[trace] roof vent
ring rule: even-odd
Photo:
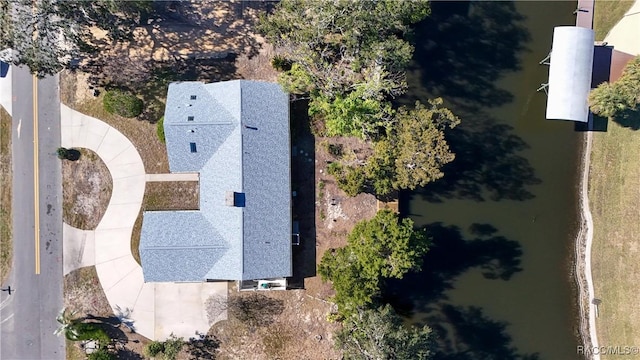
[[[192,100],[196,100],[197,98],[197,96],[195,95],[191,95],[190,98]]]
[[[245,207],[245,193],[241,193],[237,192],[227,191],[225,195],[225,205],[229,206],[240,207]]]

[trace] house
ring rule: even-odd
[[[213,280],[242,280],[281,279],[292,275],[292,259],[291,236],[292,232],[290,171],[289,98],[278,84],[256,81],[237,80],[214,83],[190,82],[173,83],[169,85],[164,120],[165,139],[171,173],[198,172],[199,176],[200,195],[199,210],[183,211],[144,211],[139,250],[145,282],[189,282]]]

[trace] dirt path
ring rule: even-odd
[[[591,150],[592,142],[592,133],[588,131],[585,137],[582,162],[582,171],[580,193],[581,221],[581,227],[576,240],[576,274],[579,286],[580,326],[580,332],[586,348],[592,349],[598,347],[598,342],[596,328],[596,322],[595,305],[593,305],[591,300],[595,298],[591,267],[591,250],[593,239],[593,222],[589,204],[588,192]],[[592,360],[600,360],[600,354],[591,354]]]

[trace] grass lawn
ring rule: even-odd
[[[634,1],[632,0],[595,0],[594,19],[595,40],[602,41],[608,33],[613,27],[633,5]]]
[[[591,255],[595,297],[601,300],[596,323],[599,346],[629,345],[637,347],[640,343],[640,331],[636,325],[640,320],[640,308],[636,305],[637,285],[640,279],[640,263],[637,259],[640,254],[640,176],[640,160],[638,156],[640,145],[640,133],[609,121],[607,132],[593,133],[593,139],[589,180],[589,196],[594,226],[594,235]],[[611,29],[631,6],[634,1],[619,0],[615,1],[595,1],[594,26],[597,40],[602,40]],[[631,357],[622,355],[606,355],[603,359],[622,359]]]
[[[125,135],[135,146],[143,161],[146,173],[169,173],[168,161],[165,144],[158,139],[156,131],[156,125],[147,121],[139,120],[135,118],[124,118],[114,114],[110,114],[104,110],[103,101],[104,94],[101,94],[95,98],[86,99],[75,106],[76,110],[88,115],[95,117],[107,123]]]
[[[640,163],[637,153],[640,147],[640,133],[610,122],[607,133],[594,133],[589,183],[589,195],[594,224],[594,236],[592,252],[592,262],[595,296],[601,300],[597,322],[598,341],[601,346],[621,344],[636,345],[640,344],[640,330],[637,325],[640,321],[640,309],[637,305],[637,286],[640,280],[640,207]],[[616,359],[616,356],[607,356],[606,359]]]
[[[12,258],[12,215],[11,211],[12,193],[11,142],[11,116],[0,106],[0,282],[4,282],[9,272]]]

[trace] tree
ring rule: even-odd
[[[331,281],[336,292],[334,300],[338,305],[339,312],[343,315],[348,315],[357,309],[372,304],[379,293],[379,281],[384,278],[402,278],[408,271],[416,271],[421,268],[422,258],[428,249],[429,240],[426,233],[422,230],[413,230],[413,221],[408,218],[402,219],[395,213],[389,210],[380,210],[373,219],[359,222],[347,237],[347,246],[339,249],[334,249],[325,253],[318,268],[318,272],[324,281]]]
[[[54,332],[55,335],[64,335],[66,339],[73,341],[92,340],[97,340],[103,345],[108,343],[111,339],[105,331],[95,323],[90,323],[82,322],[80,318],[75,318],[75,312],[69,312],[66,307],[61,310],[55,320],[59,323],[59,327]]]
[[[386,196],[395,190],[410,189],[425,185],[444,176],[441,167],[454,160],[455,156],[450,150],[445,138],[445,131],[454,127],[459,123],[459,119],[447,108],[442,107],[442,99],[429,100],[430,108],[417,102],[414,108],[402,107],[396,111],[393,120],[384,132],[387,136],[381,136],[374,144],[373,155],[367,159],[365,166],[347,166],[337,163],[328,169],[330,174],[335,176],[338,186],[350,196],[354,196],[361,192],[366,191],[372,192],[379,196]]]
[[[329,1],[307,0],[286,0],[279,3],[274,13],[261,19],[259,29],[269,41],[285,50],[284,57],[299,65],[298,69],[307,73],[312,82],[313,87],[329,97],[345,92],[355,84],[384,84],[382,92],[391,93],[404,88],[403,75],[398,78],[394,76],[401,73],[411,58],[413,47],[404,40],[403,36],[409,32],[409,26],[425,18],[431,12],[427,1],[406,1],[392,0],[354,1],[339,0]]]
[[[93,38],[92,28],[98,28],[106,31],[108,40],[115,41],[130,36],[132,29],[150,9],[150,1],[126,1],[108,0],[86,1],[36,0],[0,0],[0,50],[10,48],[14,51],[2,53],[2,60],[18,65],[27,65],[33,73],[40,77],[57,73],[64,68],[69,67],[73,59],[88,55],[96,49],[92,46]]]
[[[368,159],[364,169],[367,184],[373,191],[376,195],[385,196],[391,193],[395,188],[396,171],[395,164],[397,149],[392,145],[391,141],[385,139],[375,143],[373,155]]]
[[[395,161],[396,171],[396,178],[394,186],[397,189],[414,189],[443,177],[442,166],[454,160],[455,156],[450,150],[445,138],[444,130],[454,128],[460,121],[449,109],[442,107],[443,100],[438,98],[429,101],[429,108],[417,102],[414,109],[400,108],[396,116],[396,132],[394,137],[396,157]]]
[[[2,60],[17,65],[27,65],[33,73],[41,77],[56,73],[69,64],[74,50],[70,43],[78,34],[78,25],[56,15],[56,1],[36,0],[35,2],[30,0],[6,0],[2,6],[3,10],[10,14],[8,20],[3,22],[3,27],[1,44],[3,49],[10,48],[14,51],[4,53]]]
[[[69,339],[73,339],[78,337],[78,333],[77,326],[81,321],[75,317],[76,311],[69,311],[66,307],[61,310],[56,318],[56,320],[59,324],[58,328],[54,331],[54,335],[60,336],[58,335],[64,334],[65,338]]]
[[[354,136],[362,138],[366,138],[378,132],[380,128],[385,129],[389,126],[392,113],[391,104],[372,98],[365,98],[362,90],[357,90],[344,95],[338,95],[332,99],[322,94],[318,95],[309,105],[309,116],[319,115],[324,119],[327,136]]]
[[[405,69],[412,57],[414,47],[403,38],[410,30],[410,26],[426,17],[430,11],[428,1],[382,0],[359,1],[335,0],[331,1],[305,0],[284,0],[279,3],[274,13],[269,16],[262,17],[258,28],[270,42],[282,49],[281,62],[292,65],[280,75],[279,81],[288,92],[296,94],[310,94],[310,114],[325,119],[329,136],[339,135],[367,137],[381,126],[386,127],[392,114],[386,100],[406,92]]]
[[[422,258],[428,249],[428,239],[424,230],[413,230],[413,221],[408,218],[400,219],[397,213],[387,210],[380,210],[373,219],[359,222],[350,233],[347,240],[349,248],[362,265],[362,270],[365,277],[376,278],[401,278],[409,271],[420,271]]]
[[[358,310],[355,314],[344,321],[342,330],[338,331],[336,335],[336,346],[343,351],[344,359],[365,360],[427,360],[432,358],[433,354],[431,350],[435,346],[432,337],[432,331],[427,327],[418,328],[414,327],[408,328],[403,326],[400,319],[390,306],[386,306],[376,309]]]
[[[593,113],[604,117],[611,118],[615,120],[618,115],[627,111],[637,111],[640,100],[640,57],[636,57],[627,64],[620,78],[615,83],[602,83],[597,88],[592,90],[589,96],[589,103]]]
[[[348,247],[328,250],[323,256],[318,268],[318,272],[324,281],[331,281],[335,292],[333,300],[337,305],[339,313],[344,316],[352,313],[361,307],[367,306],[374,302],[375,297],[379,294],[379,279],[375,278],[366,278],[363,271],[361,271],[362,266],[359,260]]]

